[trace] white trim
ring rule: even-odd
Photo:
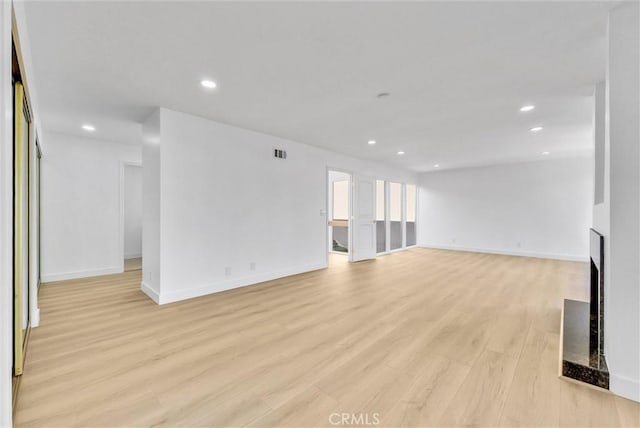
[[[559,350],[558,359],[558,371],[557,375],[561,378],[563,378],[562,369],[562,364],[564,352],[564,326],[565,306],[564,301],[561,307],[560,322],[559,347],[558,352]]]
[[[130,259],[140,258],[142,257],[142,253],[134,253],[130,254],[125,254],[124,257],[125,260]]]
[[[347,252],[343,252],[331,250],[329,253],[331,254],[335,254],[340,255],[348,256],[348,253]]]
[[[149,287],[142,290],[160,305],[216,293],[228,290],[256,284],[263,282],[290,276],[313,271],[328,268],[326,263],[320,264],[313,264],[261,274],[235,279],[218,281],[205,286],[168,292],[164,292],[160,291],[157,302],[151,294],[154,290]]]
[[[159,293],[148,284],[145,281],[141,282],[141,291],[147,295],[150,298],[157,304],[159,304],[160,300],[160,298]]]
[[[38,327],[40,322],[40,310],[38,307],[31,312],[31,317],[32,317],[30,321],[32,327]]]
[[[389,250],[387,253],[388,254],[392,254],[404,251],[406,251],[407,248],[403,247],[399,247],[399,248]]]
[[[49,282],[66,280],[99,276],[120,273],[122,273],[124,270],[122,266],[115,266],[106,268],[92,270],[88,270],[72,272],[68,272],[44,275],[42,277],[42,282]]]
[[[38,160],[37,147],[36,143],[39,137],[37,130],[34,128],[34,136],[29,139],[29,148],[31,155],[29,161],[30,176],[29,179],[29,206],[28,210],[29,228],[29,278],[28,282],[29,286],[29,318],[30,326],[34,328],[39,326],[39,317],[38,286],[40,273],[37,268],[40,265],[38,244],[40,231],[38,226],[39,222],[40,207],[38,207],[39,193],[38,182],[40,178],[37,174],[38,171],[36,167]]]
[[[389,254],[391,251],[391,243],[390,220],[390,183],[389,179],[384,181],[385,203],[385,218],[384,222],[385,234],[385,254]]]
[[[331,201],[331,214],[329,211],[330,202],[329,201],[329,187],[333,185],[330,181],[330,172],[334,172],[343,173],[349,175],[349,183],[348,188],[349,192],[348,217],[347,233],[348,237],[348,252],[343,254],[349,255],[349,261],[351,261],[352,250],[351,245],[352,238],[350,232],[352,228],[351,225],[351,196],[353,192],[352,185],[352,178],[353,174],[351,171],[340,168],[335,168],[327,165],[325,169],[325,217],[325,243],[326,267],[329,263],[329,254],[333,252],[332,238],[329,233],[329,221],[333,214],[333,207],[332,205],[333,201]]]
[[[640,381],[632,379],[627,377],[615,375],[612,373],[610,373],[610,386],[609,388],[611,392],[619,396],[638,402],[640,402]]]
[[[407,202],[406,193],[406,183],[401,183],[401,244],[403,249],[406,248],[406,200]]]
[[[506,250],[482,248],[477,248],[467,247],[423,243],[416,245],[416,247],[460,251],[482,253],[505,255],[514,256],[561,260],[567,261],[588,262],[590,258],[587,256],[583,256],[567,254],[547,253],[520,251]]]

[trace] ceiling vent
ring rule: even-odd
[[[285,150],[278,149],[274,149],[273,154],[274,152],[274,157],[280,159],[285,159],[287,158],[287,154]]]

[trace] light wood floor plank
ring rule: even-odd
[[[330,268],[158,307],[140,291],[141,271],[45,284],[40,292],[41,326],[33,330],[15,416],[16,426],[99,427],[161,426],[270,427],[300,427],[331,426],[332,413],[379,419],[380,425],[390,427],[457,426],[638,426],[639,404],[557,378],[560,311],[563,297],[588,299],[588,265],[580,263],[439,250],[416,249],[350,265],[343,256],[332,257]]]
[[[620,397],[614,397],[617,410],[620,418],[621,426],[626,427],[640,427],[640,406],[638,406],[636,402]]]

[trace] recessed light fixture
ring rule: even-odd
[[[406,153],[403,151],[398,151],[397,154],[399,155],[403,155]]]
[[[533,105],[526,105],[520,108],[521,113],[522,112],[527,112],[531,111],[535,109],[535,106]]]
[[[200,82],[202,86],[208,89],[212,89],[216,88],[217,84],[214,81],[205,79]]]
[[[436,168],[439,168],[441,166],[438,164],[434,164],[435,169]]]
[[[82,129],[86,131],[91,132],[95,131],[96,129],[93,125],[89,124],[84,124],[83,126],[82,124]]]
[[[381,92],[376,95],[378,99],[379,98],[384,98],[389,96],[390,94],[387,92]]]
[[[543,151],[545,152],[540,153],[545,156],[550,154],[550,152],[548,151]]]
[[[538,132],[542,130],[544,128],[541,126],[537,126],[532,128],[529,130],[532,132]]]
[[[374,140],[369,140],[368,143],[370,145],[375,145],[376,143],[376,141]]]

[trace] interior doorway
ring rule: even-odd
[[[351,203],[351,174],[342,171],[328,170],[328,232],[329,241],[328,246],[330,255],[336,255],[330,257],[330,260],[343,257],[348,255],[351,250],[350,233]],[[344,257],[344,261],[348,261],[347,257]]]
[[[139,163],[123,163],[121,172],[122,206],[121,218],[122,224],[122,239],[123,271],[129,271],[138,270],[142,269],[142,165]]]

